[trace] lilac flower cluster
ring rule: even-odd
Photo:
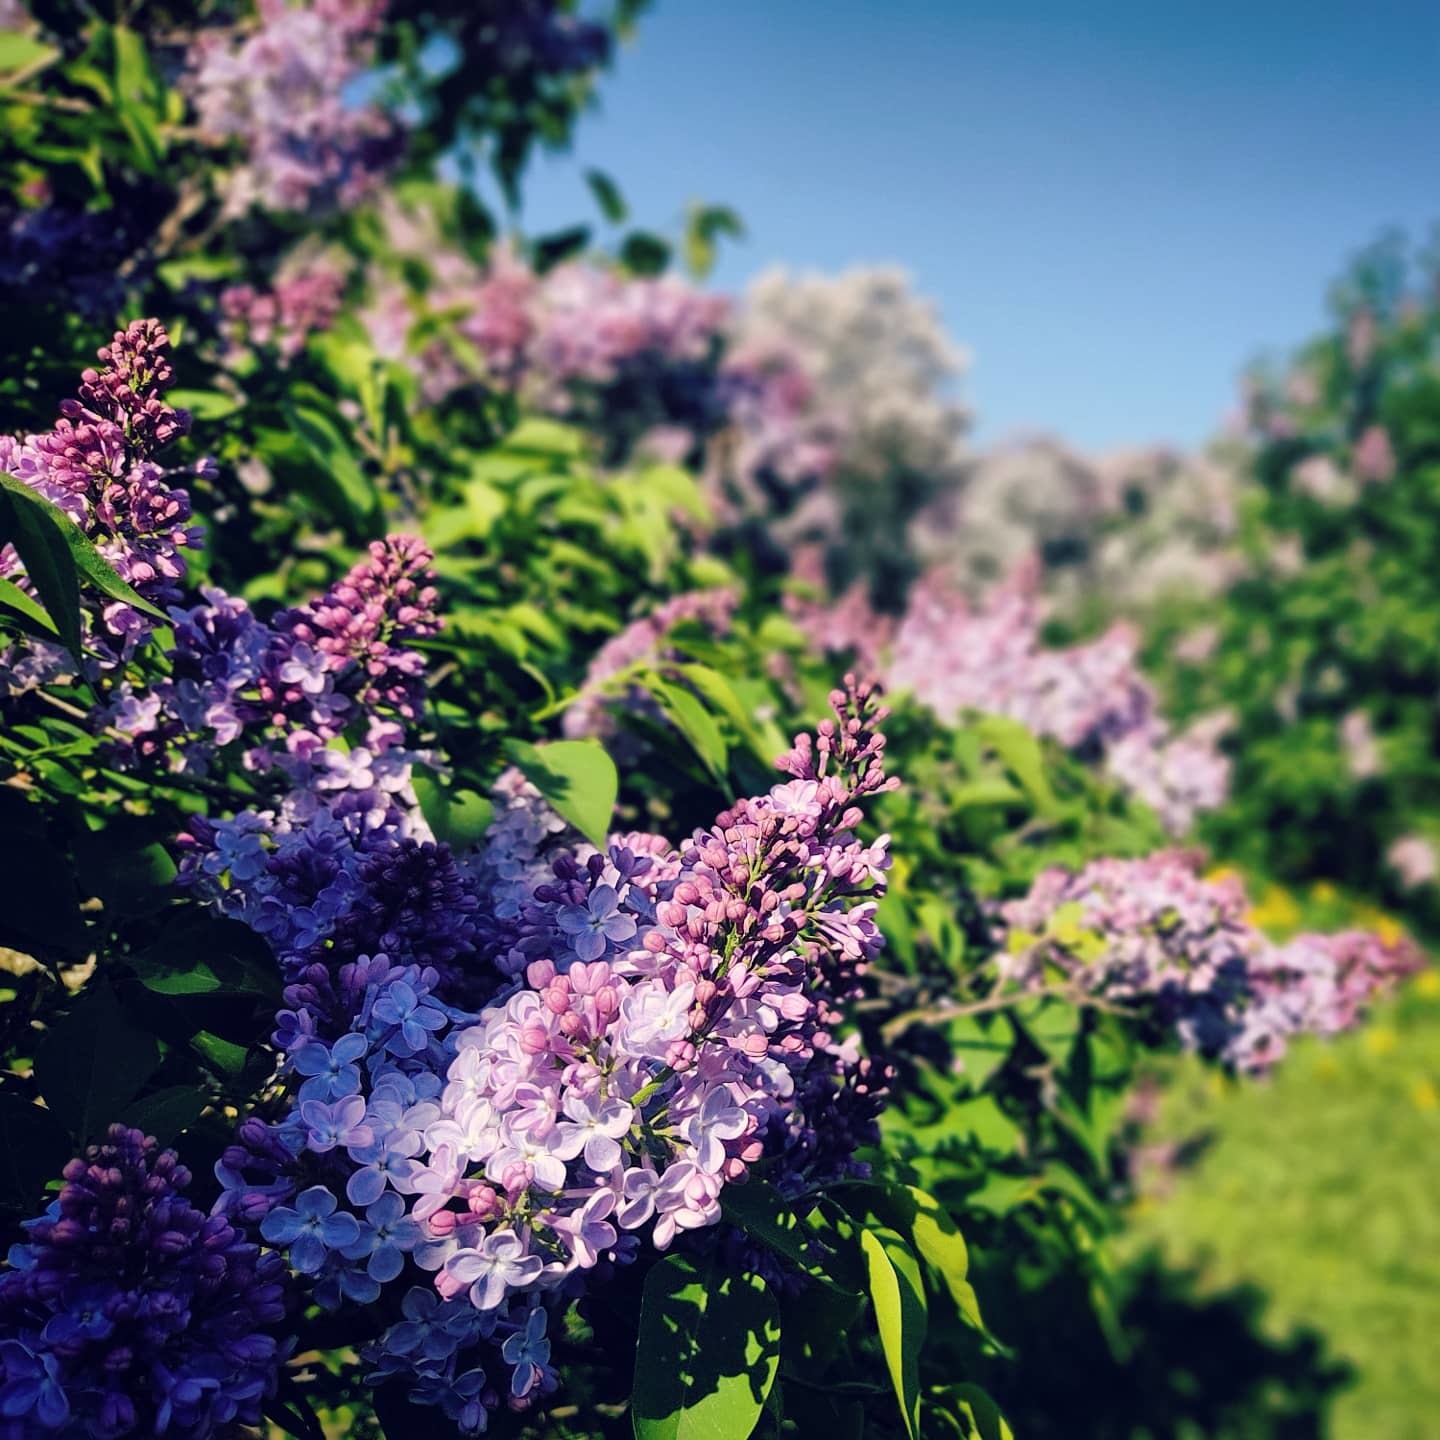
[[[480,15],[477,42],[466,50],[477,73],[564,77],[580,75],[607,62],[612,44],[606,26],[581,15],[568,14],[553,0],[493,0],[487,5],[475,6]]]
[[[166,330],[155,320],[135,321],[98,352],[101,368],[83,371],[78,398],[61,402],[61,416],[51,431],[18,439],[0,435],[0,466],[57,506],[84,531],[124,580],[149,601],[160,605],[178,602],[187,569],[183,551],[200,543],[200,531],[191,525],[188,493],[168,483],[176,472],[163,470],[152,457],[189,428],[189,415],[168,405],[163,398],[173,379]],[[134,606],[118,601],[105,605],[99,626],[87,639],[110,661],[127,656],[152,627]],[[15,579],[21,568],[13,547],[0,548],[0,576]],[[209,461],[197,468],[208,473]]]
[[[1042,989],[1056,977],[1090,995],[1136,1012],[1158,1039],[1175,1033],[1183,1047],[1244,1073],[1262,1073],[1284,1055],[1289,1038],[1303,1033],[1334,1034],[1355,1025],[1366,1003],[1421,962],[1418,951],[1406,942],[1389,943],[1374,934],[1302,935],[1282,944],[1273,943],[1247,921],[1248,901],[1234,877],[1203,879],[1196,855],[1172,850],[1136,860],[1102,859],[1075,873],[1055,868],[1040,874],[1027,895],[1003,905],[998,914],[1008,934],[1008,948],[1002,952],[1002,976],[1025,988]]]
[[[1006,715],[1097,764],[1157,812],[1170,834],[1184,834],[1199,812],[1222,804],[1229,786],[1229,762],[1217,746],[1225,727],[1224,717],[1208,717],[1177,736],[1158,713],[1156,693],[1136,667],[1138,637],[1131,627],[1118,623],[1095,641],[1057,649],[1042,644],[1043,606],[1037,591],[1038,572],[1025,565],[977,607],[936,571],[917,584],[889,643],[890,659],[884,673],[890,688],[909,691],[949,724],[968,711]],[[846,612],[855,626],[847,648],[862,654],[882,647],[890,625],[854,596]],[[846,638],[835,633],[833,619],[821,633],[833,647]]]
[[[122,262],[135,248],[144,232],[140,216],[117,206],[103,212],[88,211],[51,199],[51,186],[44,182],[27,188],[33,198],[29,205],[0,204],[0,293],[8,307],[44,303],[59,304],[90,319],[112,317],[123,296],[123,284],[117,272]],[[9,27],[0,22],[0,33]]]
[[[191,46],[184,82],[202,130],[220,141],[237,141],[245,157],[226,178],[226,212],[239,215],[255,204],[280,213],[351,205],[372,193],[397,150],[393,122],[375,106],[352,104],[345,92],[373,63],[375,41],[385,10],[384,0],[259,0],[253,25],[202,31]]]
[[[728,635],[738,598],[733,590],[725,588],[686,592],[672,597],[630,624],[604,644],[590,662],[580,692],[565,712],[563,726],[566,736],[608,735],[612,730],[605,703],[618,700],[631,710],[646,705],[643,695],[631,686],[619,697],[607,692],[607,685],[634,666],[674,661],[680,652],[666,643],[677,628],[686,624],[698,626],[717,636]]]
[[[339,313],[346,277],[332,265],[319,261],[298,267],[278,277],[271,288],[263,291],[251,285],[228,286],[219,296],[222,333],[233,348],[251,346],[273,351],[283,367],[289,365],[303,349],[311,334],[328,330]]]
[[[413,536],[393,535],[371,544],[368,554],[324,597],[278,613],[269,625],[258,619],[244,602],[212,589],[203,590],[203,604],[170,610],[174,633],[169,675],[144,688],[127,681],[117,684],[101,718],[127,741],[116,754],[124,762],[163,754],[174,771],[204,773],[220,749],[244,737],[250,742],[243,761],[253,773],[271,772],[294,790],[393,791],[404,787],[409,770],[387,758],[418,714],[424,661],[408,643],[438,630],[429,551]],[[346,752],[329,743],[364,720],[368,728]]]
[[[161,1435],[200,1440],[230,1426],[260,1424],[263,1403],[274,1393],[283,1350],[271,1330],[285,1318],[286,1267],[278,1254],[264,1253],[223,1216],[206,1216],[185,1198],[190,1172],[140,1132],[113,1125],[105,1141],[65,1167],[61,1192],[43,1216],[27,1223],[27,1241],[12,1248],[0,1285],[0,1434],[11,1440],[47,1435],[115,1437]]]
[[[612,461],[638,453],[681,461],[709,446],[709,477],[791,487],[804,485],[827,473],[834,461],[838,421],[822,412],[811,380],[796,354],[776,344],[730,349],[731,304],[673,277],[630,277],[589,262],[567,262],[540,276],[503,245],[482,272],[453,254],[423,256],[438,280],[426,301],[431,314],[453,314],[462,351],[434,340],[414,362],[423,394],[432,404],[476,383],[517,397],[527,406],[546,414],[586,421],[606,437]],[[405,359],[410,314],[403,293],[394,288],[376,295],[368,317],[376,349],[396,359]],[[402,247],[420,240],[405,217],[390,217]]]
[[[799,495],[830,475],[838,462],[846,428],[839,412],[823,403],[815,381],[798,349],[773,337],[731,344],[721,364],[717,378],[718,406],[728,419],[727,430],[706,455],[706,471],[711,491],[731,513],[771,513],[777,498]]]
[[[889,788],[873,693],[853,683],[833,697],[838,715],[780,760],[789,778],[762,797],[740,801],[677,851],[658,836],[616,835],[604,853],[572,843],[529,786],[512,776],[497,791],[497,819],[484,847],[456,873],[442,847],[408,847],[403,836],[374,871],[351,870],[343,881],[355,939],[371,927],[400,953],[352,957],[344,915],[330,921],[327,945],[289,952],[287,1002],[276,1033],[297,1103],[280,1122],[246,1121],[220,1165],[221,1212],[257,1224],[328,1305],[371,1300],[404,1276],[403,1311],[372,1351],[376,1377],[408,1376],[418,1402],[435,1404],[472,1434],[500,1402],[522,1409],[555,1385],[545,1331],[551,1311],[615,1264],[635,1259],[644,1233],[659,1250],[720,1220],[719,1192],[756,1169],[795,1198],[857,1171],[854,1150],[871,1140],[887,1077],[838,1032],[842,1005],[882,943],[873,916],[889,862],[885,840],[866,846],[854,836],[862,800]],[[222,848],[224,903],[286,949],[315,905],[274,889],[275,867],[232,835]],[[309,892],[324,895],[346,868],[341,846],[321,854],[313,835],[307,854]],[[467,972],[486,972],[500,988],[479,1011],[456,1005]],[[435,900],[375,919],[387,888]],[[480,908],[436,944],[445,913],[478,893]],[[436,956],[466,959],[446,975]],[[299,885],[298,854],[286,867]]]

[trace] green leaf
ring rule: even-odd
[[[927,1322],[924,1290],[917,1260],[897,1234],[883,1229],[864,1229],[859,1235],[869,1274],[870,1291],[886,1363],[908,1435],[914,1440],[919,1440],[919,1355],[924,1343]]]
[[[26,804],[16,792],[0,786],[0,832],[5,836],[5,857],[0,869],[0,943],[30,954],[54,949],[73,956],[84,948],[86,935],[73,869],[66,857],[45,838],[36,808]]]
[[[162,1145],[169,1145],[180,1133],[199,1118],[206,1105],[206,1095],[197,1085],[179,1085],[162,1089],[134,1102],[116,1117],[119,1122],[152,1136]]]
[[[235,1080],[243,1071],[249,1053],[246,1048],[208,1031],[201,1031],[192,1038],[191,1045],[216,1074],[227,1080]]]
[[[689,207],[684,241],[686,265],[696,279],[707,278],[715,266],[718,238],[723,235],[736,239],[743,238],[745,231],[739,215],[730,207],[714,205]]]
[[[534,238],[531,244],[532,255],[536,271],[542,274],[583,251],[589,243],[591,236],[590,226],[581,224]]]
[[[858,1187],[872,1214],[906,1241],[940,1277],[963,1317],[978,1329],[984,1330],[976,1295],[968,1280],[968,1251],[962,1235],[946,1208],[925,1190],[907,1184],[874,1182]]]
[[[1043,750],[1036,738],[1019,722],[1000,716],[983,716],[975,724],[974,729],[984,743],[993,749],[1018,780],[1039,814],[1048,818],[1055,816],[1061,808],[1049,782]]]
[[[48,1032],[35,1055],[35,1074],[46,1103],[80,1140],[87,1141],[100,1135],[127,1101],[137,1094],[161,1060],[157,1038],[137,1027],[121,1009],[110,987],[100,983],[84,996],[68,1016]]]
[[[264,942],[242,923],[189,908],[178,908],[166,917],[165,927],[150,946],[126,959],[145,987],[155,993],[174,996],[203,995],[223,991],[227,993],[275,996],[280,986],[272,955]]]
[[[78,877],[85,892],[98,898],[109,912],[130,917],[152,914],[165,906],[172,897],[176,866],[162,843],[144,841],[144,831],[126,823],[123,818],[102,830],[76,836],[74,848]]]
[[[932,1392],[936,1404],[947,1401],[947,1408],[951,1417],[961,1422],[963,1440],[1014,1440],[1013,1432],[993,1399],[980,1386],[969,1383],[959,1383],[937,1388]]]
[[[0,1203],[10,1210],[30,1212],[36,1208],[47,1183],[59,1177],[60,1171],[73,1154],[73,1142],[63,1123],[53,1112],[13,1094],[0,1093]]]
[[[243,399],[221,391],[213,390],[178,389],[168,392],[167,400],[176,407],[187,411],[197,419],[204,421],[218,421],[236,413],[244,404]]]
[[[824,1247],[812,1228],[806,1226],[772,1186],[753,1178],[744,1184],[726,1186],[721,1197],[722,1209],[729,1220],[829,1288],[838,1291],[843,1289],[822,1268],[827,1257]]]
[[[573,427],[554,420],[531,416],[522,420],[506,438],[503,448],[505,453],[563,459],[573,459],[583,455],[585,442],[582,433]],[[562,488],[568,488],[568,484],[562,480]]]
[[[314,407],[286,402],[283,409],[291,428],[318,467],[333,504],[352,531],[359,532],[379,507],[378,494],[338,429],[326,414]]]
[[[24,629],[45,639],[58,640],[58,632],[49,615],[31,596],[12,581],[0,579],[0,606],[17,616]]]
[[[628,218],[628,208],[622,194],[613,179],[601,171],[592,168],[585,171],[585,180],[605,219],[612,224],[621,224]]]
[[[73,570],[108,598],[127,603],[161,622],[169,620],[164,612],[143,597],[124,581],[91,541],[67,515],[16,478],[0,471],[0,485],[14,501],[12,508],[18,515],[26,504],[32,507],[31,515],[42,515],[49,520],[70,560]],[[40,589],[38,580],[27,563],[27,571]],[[46,594],[42,591],[41,598],[50,610]],[[76,601],[76,622],[78,634],[78,595]],[[0,519],[0,533],[3,533],[3,519]],[[47,545],[53,546],[53,540],[47,540]]]
[[[664,713],[686,739],[714,779],[724,782],[728,763],[728,747],[713,716],[690,691],[680,686],[668,684],[652,673],[645,677],[645,686],[659,703]]]
[[[618,790],[618,774],[611,758],[596,741],[558,741],[537,746],[513,739],[506,744],[507,754],[558,814],[602,851],[605,847]]]
[[[445,842],[460,852],[479,842],[484,836],[493,818],[493,803],[486,797],[470,790],[445,788],[433,774],[417,769],[412,776],[412,783],[423,814],[437,840]]]
[[[993,1023],[987,1030],[976,1016],[959,1016],[947,1022],[946,1027],[953,1052],[963,1068],[962,1073],[976,1091],[980,1090],[1007,1060],[1013,1048],[1009,1027]]]
[[[145,969],[140,972],[140,981],[148,989],[157,994],[179,996],[210,994],[223,988],[223,983],[204,960],[196,959],[184,967],[171,970]]]
[[[8,473],[0,472],[0,544],[12,543],[27,574],[66,649],[78,659],[81,653],[79,582],[76,566],[50,505]]]
[[[23,71],[31,71],[59,57],[60,52],[31,35],[18,30],[0,31],[0,80],[8,79]]]
[[[715,1259],[702,1272],[689,1258],[671,1254],[654,1267],[646,1278],[641,1309],[633,1403],[633,1424],[636,1440],[750,1440],[778,1371],[780,1347],[779,1307],[760,1277],[724,1269]]]
[[[945,1208],[926,1192],[915,1187],[903,1187],[913,1205],[909,1231],[916,1249],[941,1277],[962,1316],[979,1330],[984,1328],[975,1291],[968,1281],[968,1252],[963,1236]]]
[[[651,276],[660,274],[668,267],[672,252],[670,244],[661,238],[648,232],[636,231],[626,237],[620,248],[620,259],[625,268],[634,275]]]

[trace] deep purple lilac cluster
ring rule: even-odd
[[[66,309],[96,320],[112,318],[123,296],[123,284],[117,271],[147,230],[140,215],[117,206],[99,213],[51,199],[51,187],[43,181],[28,187],[30,204],[0,203],[0,293],[7,307],[41,304],[63,304]]]
[[[497,818],[485,845],[456,871],[447,851],[390,838],[393,858],[344,878],[356,938],[379,912],[403,952],[348,958],[352,940],[295,962],[277,1035],[297,1104],[279,1123],[247,1120],[221,1163],[222,1212],[257,1224],[328,1305],[372,1300],[395,1281],[407,1285],[400,1315],[372,1351],[377,1377],[408,1376],[418,1402],[435,1404],[472,1434],[499,1403],[523,1408],[554,1386],[546,1329],[551,1311],[613,1265],[635,1259],[644,1235],[659,1250],[720,1220],[719,1192],[756,1171],[794,1198],[858,1172],[854,1151],[872,1140],[887,1076],[838,1033],[842,1005],[882,943],[873,915],[889,861],[885,840],[866,846],[854,836],[863,800],[886,789],[880,710],[867,686],[835,694],[836,715],[779,762],[790,778],[759,798],[742,800],[677,850],[658,836],[616,835],[603,853],[574,842],[523,781],[508,778],[497,793]],[[228,906],[271,936],[308,907],[273,890],[274,864],[234,843],[232,827],[220,889]],[[440,956],[466,960],[501,988],[480,1010],[456,1005],[466,966],[429,963]],[[332,854],[306,858],[328,889],[344,869]],[[329,926],[332,945],[350,923],[341,916]]]
[[[283,1352],[272,1331],[284,1319],[287,1270],[279,1255],[263,1251],[223,1216],[207,1216],[184,1197],[191,1175],[174,1157],[137,1131],[113,1125],[105,1141],[65,1167],[61,1192],[43,1216],[27,1223],[25,1242],[12,1248],[0,1286],[0,1434],[10,1440],[46,1435],[113,1437],[162,1435],[198,1440],[230,1425],[257,1425],[266,1399],[274,1393]]]
[[[1248,900],[1235,877],[1203,878],[1196,854],[1169,850],[1137,860],[1101,859],[1076,872],[1052,868],[1039,876],[1026,896],[1000,907],[1009,946],[1000,953],[1004,979],[1030,989],[1044,988],[1057,978],[1085,993],[1134,1011],[1159,1039],[1175,1034],[1182,1046],[1245,1074],[1264,1072],[1283,1056],[1290,1038],[1302,1034],[1334,1034],[1354,1026],[1368,1001],[1422,962],[1418,951],[1406,941],[1390,943],[1371,933],[1305,934],[1279,945],[1247,922]]]
[[[97,353],[101,368],[83,371],[78,398],[62,401],[60,417],[51,431],[18,439],[0,435],[0,466],[57,506],[83,530],[123,579],[151,603],[165,605],[179,602],[187,569],[183,552],[200,544],[200,530],[192,524],[188,494],[170,483],[177,472],[164,470],[153,457],[189,428],[189,415],[165,403],[164,394],[174,380],[166,330],[154,319],[133,322]],[[108,664],[128,656],[152,624],[132,605],[117,600],[106,605],[86,640]],[[0,547],[0,575],[14,580],[21,572],[14,547]],[[199,469],[208,473],[211,462],[201,462]]]
[[[220,141],[236,141],[244,157],[225,179],[225,208],[232,215],[242,214],[255,204],[280,213],[350,205],[373,192],[397,150],[394,122],[374,105],[353,104],[346,91],[373,63],[375,41],[386,10],[384,0],[258,0],[253,25],[201,31],[191,47],[184,82],[202,130]]]

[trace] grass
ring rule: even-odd
[[[1197,1163],[1174,1176],[1153,1180],[1134,1214],[1126,1249],[1157,1248],[1168,1265],[1198,1271],[1202,1292],[1254,1285],[1268,1297],[1260,1328],[1276,1340],[1304,1328],[1320,1332],[1328,1354],[1350,1364],[1355,1378],[1336,1395],[1324,1433],[1338,1440],[1436,1440],[1440,1428],[1440,971],[1429,970],[1349,1037],[1297,1046],[1266,1084],[1228,1085],[1196,1068],[1182,1068],[1161,1109],[1160,1132],[1177,1141],[1208,1141]]]

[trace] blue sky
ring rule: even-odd
[[[1440,211],[1440,0],[1148,0],[654,0],[568,156],[542,161],[530,174],[522,223],[532,234],[594,215],[582,170],[596,165],[619,181],[638,224],[673,229],[687,200],[725,201],[743,214],[749,238],[727,250],[713,282],[731,290],[771,262],[832,271],[856,263],[899,262],[940,305],[948,329],[975,357],[967,389],[988,439],[1019,429],[1052,429],[1083,445],[1201,440],[1230,407],[1239,368],[1256,354],[1296,344],[1322,320],[1324,291],[1346,257],[1390,224],[1422,237]]]

